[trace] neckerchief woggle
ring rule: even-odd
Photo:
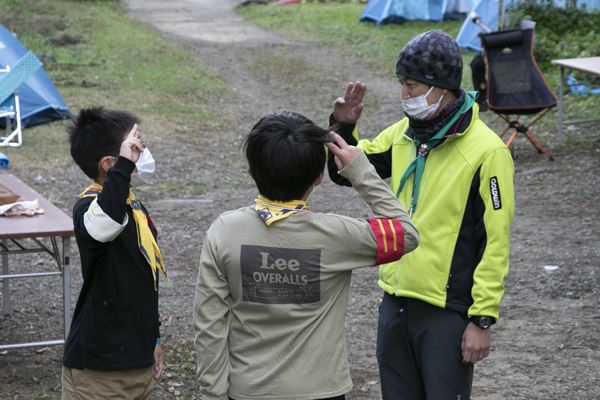
[[[154,287],[157,291],[157,271],[161,271],[168,280],[163,258],[157,243],[148,224],[148,217],[143,211],[139,202],[131,190],[125,203],[131,208],[134,220],[136,224],[136,228],[138,241],[138,247],[151,269],[154,282]],[[95,182],[83,191],[80,195],[81,198],[90,197],[95,197],[102,192],[103,186]]]
[[[408,178],[414,174],[413,192],[410,210],[411,214],[416,210],[419,194],[420,182],[424,170],[426,158],[430,151],[439,145],[443,141],[444,137],[448,131],[461,116],[471,109],[477,97],[478,93],[474,91],[465,92],[465,101],[460,109],[456,113],[453,118],[425,143],[421,143],[417,137],[414,137],[413,140],[418,150],[417,156],[409,165],[401,178],[399,186],[395,196],[399,198]]]
[[[256,212],[266,225],[269,226],[273,223],[289,217],[290,216],[302,211],[309,211],[307,203],[301,200],[296,200],[284,202],[274,201],[266,198],[260,194],[255,200],[255,204],[254,208]]]

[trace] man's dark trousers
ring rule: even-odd
[[[466,315],[436,307],[424,302],[414,299],[393,296],[385,293],[380,307],[377,344],[377,356],[379,367],[383,400],[466,400],[470,398],[473,372],[473,364],[463,364],[461,346],[462,336],[469,321]]]

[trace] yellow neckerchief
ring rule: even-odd
[[[136,225],[139,249],[151,268],[153,277],[155,290],[157,290],[157,270],[161,271],[167,280],[166,269],[161,252],[149,226],[147,216],[143,211],[139,202],[131,190],[125,203],[131,208]],[[102,192],[103,186],[94,182],[83,191],[80,195],[81,198],[90,197],[95,197]]]
[[[296,200],[284,202],[281,202],[270,200],[260,194],[255,200],[255,209],[260,218],[269,226],[275,222],[286,218],[301,211],[309,211],[307,203],[301,200]]]

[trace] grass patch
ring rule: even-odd
[[[291,36],[324,44],[353,55],[365,62],[366,64],[391,76],[395,76],[395,64],[400,50],[408,40],[417,34],[430,29],[441,29],[452,35],[456,35],[461,25],[460,21],[444,21],[440,23],[434,23],[423,21],[413,21],[402,24],[392,24],[377,26],[371,23],[358,22],[364,6],[359,4],[302,4],[286,7],[273,5],[238,8],[239,12],[248,20],[262,27]]]
[[[189,114],[203,123],[218,124],[219,120],[214,110],[207,106],[206,98],[214,98],[224,89],[224,85],[211,73],[204,69],[179,46],[161,37],[158,33],[127,18],[117,1],[94,2],[34,0],[4,0],[0,6],[0,22],[16,34],[26,47],[47,60],[46,70],[70,106],[78,108],[97,103],[100,98],[108,106],[126,108],[134,112],[171,115],[182,115]]]
[[[189,125],[216,128],[223,124],[217,108],[218,99],[227,89],[225,84],[212,72],[205,68],[179,45],[162,37],[159,33],[128,18],[117,1],[19,0],[2,0],[0,4],[0,23],[15,34],[25,46],[45,61],[45,69],[72,112],[76,113],[81,108],[93,105],[103,105],[110,108],[126,109],[140,115],[146,128],[154,137],[171,134],[176,121]],[[55,158],[60,154],[68,162],[65,121],[24,130],[24,146],[17,149],[2,149],[15,165],[20,161],[36,164],[38,157],[31,157],[33,151],[41,159]]]
[[[157,32],[128,18],[118,1],[18,0],[2,0],[0,4],[0,23],[16,35],[22,43],[44,61],[44,67],[73,114],[81,108],[96,105],[129,110],[139,115],[155,136],[169,130],[164,127],[177,121],[186,124],[215,128],[224,124],[214,104],[227,88],[217,75],[203,66],[180,46],[164,38]],[[24,147],[3,150],[16,165],[20,160],[35,165],[37,160],[57,158],[68,160],[64,121],[30,128],[24,131]]]

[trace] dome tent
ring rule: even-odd
[[[42,67],[18,88],[19,99],[21,111],[21,119],[23,126],[31,126],[45,123],[58,119],[68,118],[70,114],[65,104],[63,99],[43,69]],[[4,26],[0,25],[0,68],[8,65],[12,66],[18,62],[28,51],[20,41],[9,31]],[[0,126],[4,126],[5,120],[0,118]]]
[[[360,20],[373,22],[377,24],[381,24],[414,20],[440,21],[449,16],[467,13],[474,5],[475,0],[429,0],[425,1],[421,0],[370,0],[363,10]]]

